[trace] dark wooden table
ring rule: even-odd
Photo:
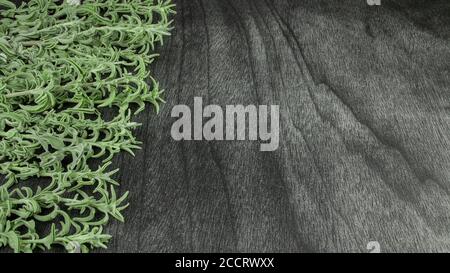
[[[125,154],[116,159],[122,191],[130,190],[130,207],[125,211],[126,224],[112,223],[107,229],[114,237],[107,251],[114,252],[333,252],[338,251],[365,252],[368,241],[379,241],[382,252],[450,251],[450,2],[446,0],[423,1],[381,0],[381,7],[369,6],[365,0],[332,1],[328,0],[228,0],[178,0],[173,35],[160,50],[161,56],[151,69],[164,89],[167,102],[158,116],[148,110],[135,119],[144,124],[136,133],[145,144],[134,159]],[[270,153],[259,152],[259,143],[246,141],[238,142],[174,141],[169,132],[175,119],[170,117],[172,106],[179,104],[193,105],[194,96],[203,97],[204,104],[280,104],[280,149]]]

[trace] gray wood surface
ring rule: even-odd
[[[136,133],[144,145],[134,158],[124,154],[114,162],[122,169],[118,176],[123,191],[130,190],[130,207],[125,211],[126,223],[112,223],[107,229],[114,236],[108,252],[365,252],[368,241],[379,241],[382,252],[450,251],[450,2],[446,0],[423,1],[383,0],[380,7],[369,7],[365,0],[247,0],[178,0],[173,35],[160,50],[161,56],[151,69],[165,91],[166,102],[159,116],[148,110],[136,118],[144,124]],[[238,142],[174,141],[169,134],[174,118],[170,117],[172,106],[179,104],[193,105],[194,96],[202,96],[205,104],[280,104],[280,149],[270,153],[259,152],[259,143],[246,141]]]
[[[450,1],[382,1],[381,7],[369,7],[364,0],[340,1],[187,0],[178,2],[174,33],[161,50],[161,56],[152,69],[165,90],[167,103],[158,117],[148,110],[137,119],[145,124],[137,133],[146,146],[133,160],[127,156],[120,159],[122,189],[131,191],[131,206],[126,213],[127,223],[109,226],[114,238],[109,251],[170,252],[248,251],[281,252],[321,252],[348,251],[365,252],[368,241],[380,241],[382,251],[450,251],[450,40]],[[259,153],[259,144],[251,142],[175,142],[169,134],[174,119],[169,116],[175,104],[193,105],[193,96],[201,96],[207,104],[280,104],[281,140],[279,151],[271,153]]]

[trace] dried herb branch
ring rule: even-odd
[[[73,1],[32,0],[18,7],[6,0],[0,0],[0,138],[0,247],[8,246],[16,252],[31,252],[37,249],[49,249],[59,244],[71,252],[79,248],[84,252],[94,248],[104,248],[111,237],[102,230],[112,217],[123,222],[122,210],[127,207],[126,198],[128,194],[117,196],[115,188],[119,185],[113,176],[118,170],[109,170],[112,157],[122,151],[132,152],[140,146],[132,131],[140,125],[132,121],[132,116],[144,109],[146,103],[151,103],[158,112],[161,101],[161,91],[156,81],[149,75],[148,66],[156,57],[155,48],[171,30],[169,17],[174,11],[170,1],[136,0],[86,0],[80,5]],[[106,120],[102,108],[116,108],[116,114],[112,119]],[[36,227],[46,224],[50,227],[45,232]],[[137,111],[130,110],[133,105],[137,105]],[[34,186],[27,186],[32,179]]]

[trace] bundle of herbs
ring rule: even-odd
[[[110,168],[112,158],[121,151],[132,153],[140,144],[133,134],[133,129],[140,125],[132,121],[132,116],[143,110],[147,102],[155,106],[157,112],[162,101],[158,84],[149,74],[148,66],[156,57],[155,48],[171,30],[170,15],[175,12],[170,0],[164,2],[155,0],[85,0],[80,4],[76,1],[33,0],[18,6],[6,0],[0,0],[1,11],[0,20],[0,247],[9,247],[16,252],[31,252],[38,249],[47,250],[59,245],[70,251],[80,250],[86,252],[94,248],[105,248],[111,236],[104,232],[104,227],[113,218],[123,222],[122,210],[127,207],[127,193],[121,196],[115,194],[118,183],[112,176],[118,171]],[[108,114],[114,113],[112,118],[106,118],[105,109],[111,109]]]

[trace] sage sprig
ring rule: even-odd
[[[121,211],[127,207],[126,199],[128,192],[121,196],[116,195],[116,188],[119,184],[112,176],[118,171],[110,169],[112,157],[121,151],[132,152],[140,146],[132,131],[140,125],[132,121],[132,116],[144,109],[146,103],[151,103],[159,112],[159,104],[163,102],[158,84],[150,75],[148,67],[156,57],[155,48],[171,30],[170,16],[175,10],[170,1],[136,0],[84,0],[79,6],[77,1],[33,0],[18,6],[7,0],[0,0],[0,133],[0,247],[9,247],[16,252],[31,252],[37,249],[47,250],[59,245],[71,252],[79,250],[86,252],[94,248],[105,248],[111,236],[104,232],[104,228],[111,218],[124,221]],[[109,108],[108,115],[114,112],[113,117],[106,120],[105,109]]]

